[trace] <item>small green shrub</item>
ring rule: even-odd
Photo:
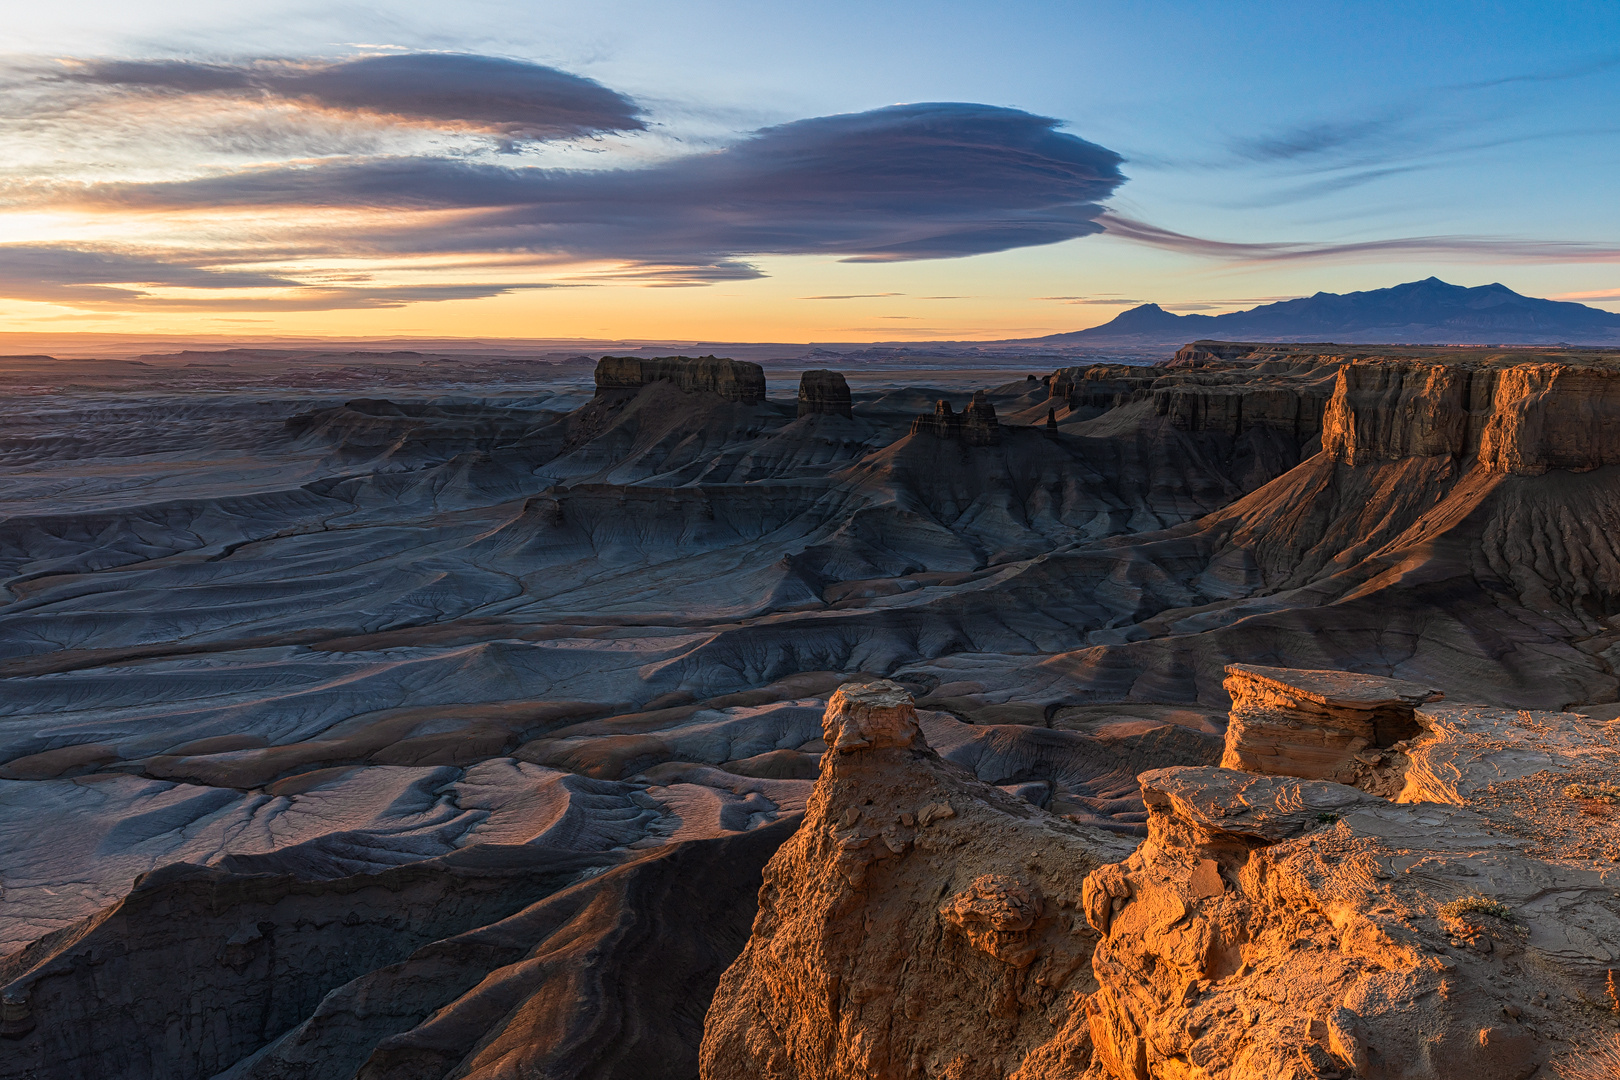
[[[1326,812],[1317,813],[1316,820],[1317,824],[1321,826],[1326,826],[1336,824],[1339,819],[1338,815]]]
[[[1620,785],[1610,784],[1595,784],[1573,783],[1566,786],[1563,792],[1566,797],[1573,799],[1594,799],[1609,802],[1620,802]]]
[[[1509,923],[1515,920],[1514,912],[1507,905],[1480,895],[1470,895],[1453,900],[1440,907],[1439,914],[1444,919],[1461,919],[1468,915],[1487,915]]]

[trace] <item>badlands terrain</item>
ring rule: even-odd
[[[1609,970],[1619,965],[1620,354],[1597,350],[1197,344],[1160,364],[1039,365],[1026,358],[588,358],[246,351],[87,361],[0,357],[0,1080],[75,1078],[986,1078],[1557,1077],[1614,1032]]]

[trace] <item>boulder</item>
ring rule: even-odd
[[[1422,730],[1415,714],[1416,706],[1443,697],[1442,692],[1418,683],[1339,671],[1294,669],[1228,664],[1224,685],[1233,702],[1221,765],[1229,768],[1314,779],[1334,779],[1394,796],[1400,789],[1403,758],[1398,750]]]

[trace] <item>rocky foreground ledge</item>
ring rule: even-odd
[[[1148,839],[1119,862],[1121,839],[1056,818],[972,779],[927,748],[906,691],[890,682],[846,686],[831,700],[824,722],[828,750],[804,826],[769,862],[750,944],[722,980],[707,1020],[702,1056],[705,1080],[877,1078],[1157,1080],[1527,1080],[1581,1061],[1616,1024],[1610,971],[1620,966],[1620,725],[1579,715],[1434,704],[1428,687],[1379,677],[1234,665],[1227,764],[1262,763],[1266,770],[1208,767],[1156,769],[1139,777],[1150,814]]]

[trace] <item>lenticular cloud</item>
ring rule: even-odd
[[[667,264],[717,265],[741,255],[828,254],[859,261],[948,258],[1050,243],[1100,232],[1101,202],[1123,182],[1120,155],[1057,129],[1058,121],[1017,110],[976,104],[932,103],[803,120],[759,131],[727,148],[630,170],[562,170],[426,157],[337,161],[293,168],[262,169],[178,183],[106,186],[90,196],[100,201],[145,209],[216,207],[333,207],[470,211],[451,226],[379,227],[368,235],[369,246],[390,250],[448,251],[526,250]]]
[[[141,92],[205,96],[257,95],[325,109],[368,113],[490,132],[509,138],[551,139],[646,129],[632,100],[590,79],[536,63],[496,57],[458,54],[404,54],[363,57],[334,62],[299,63],[282,61],[226,63],[168,60],[93,61],[77,64],[62,78],[71,82]]]

